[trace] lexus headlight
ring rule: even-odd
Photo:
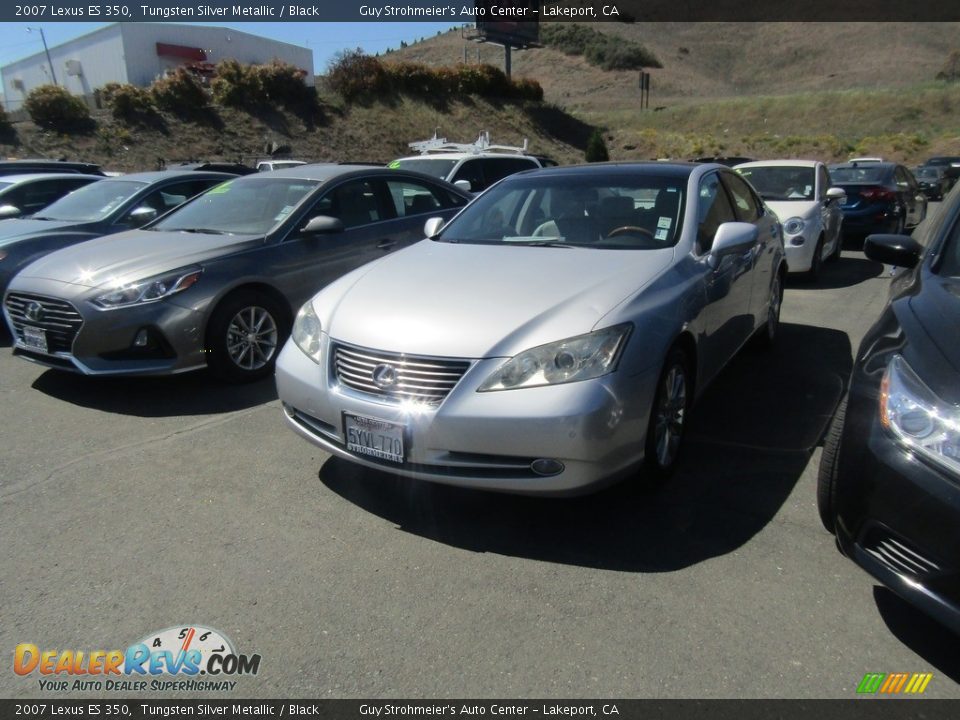
[[[783,225],[785,233],[789,235],[794,235],[799,234],[805,229],[805,222],[803,218],[797,217],[792,217],[786,221]]]
[[[202,268],[193,267],[180,269],[161,275],[155,276],[122,286],[96,298],[92,302],[99,307],[109,309],[157,301],[183,291],[194,285],[199,280],[202,273]]]
[[[960,407],[948,403],[936,396],[919,378],[901,356],[896,354],[888,365],[881,384],[880,401],[880,423],[912,450],[955,474],[960,474]]]
[[[511,358],[482,383],[477,391],[485,392],[574,382],[599,377],[614,370],[631,327],[628,323],[529,349]]]
[[[298,347],[316,363],[320,364],[321,324],[313,308],[311,300],[304,304],[298,312],[293,325],[291,336]]]

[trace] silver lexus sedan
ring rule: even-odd
[[[735,173],[719,164],[599,164],[538,170],[511,176],[492,187],[443,227],[441,219],[426,222],[428,239],[354,271],[326,287],[300,309],[277,364],[276,379],[287,422],[298,434],[335,456],[412,478],[484,489],[531,494],[575,494],[645,465],[645,477],[668,476],[677,463],[693,401],[746,342],[756,335],[768,342],[776,338],[786,270],[780,223],[750,186]]]

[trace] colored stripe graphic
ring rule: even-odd
[[[881,694],[890,695],[903,693],[908,694],[923,694],[933,677],[933,673],[866,673],[856,689],[857,694]]]

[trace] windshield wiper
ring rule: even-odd
[[[504,237],[503,240],[505,244],[533,247],[573,248],[580,246],[563,242],[553,239],[525,238],[525,237],[516,238],[510,237]]]
[[[217,235],[234,234],[222,230],[202,228],[180,228],[172,229],[150,228],[156,230],[172,232],[181,232],[201,234],[212,234]]]

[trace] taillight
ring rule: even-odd
[[[860,196],[865,200],[871,202],[891,202],[895,200],[895,194],[893,191],[882,188],[867,188],[859,191]]]

